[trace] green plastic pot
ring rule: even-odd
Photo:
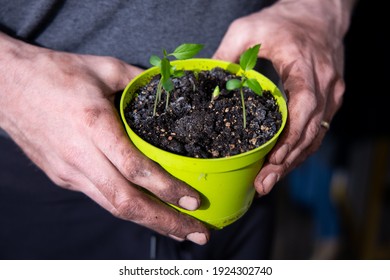
[[[220,229],[234,222],[244,215],[251,205],[255,192],[254,181],[263,164],[266,155],[272,149],[284,127],[287,119],[287,107],[284,97],[276,85],[263,75],[255,71],[246,72],[249,78],[256,78],[265,90],[271,91],[279,106],[282,117],[282,124],[276,135],[266,143],[256,149],[237,155],[225,158],[205,159],[186,157],[165,151],[150,144],[142,139],[130,128],[125,119],[124,109],[134,97],[136,90],[150,81],[153,76],[159,73],[159,68],[153,67],[143,72],[129,83],[123,93],[120,104],[120,113],[127,132],[134,145],[145,155],[162,166],[169,173],[190,185],[202,195],[202,203],[199,209],[193,211],[189,211],[173,206],[180,211],[196,218],[213,228]],[[171,63],[179,70],[210,70],[215,67],[221,67],[233,73],[240,75],[240,69],[239,65],[217,60],[207,59],[191,59],[182,61],[178,60]]]

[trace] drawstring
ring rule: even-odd
[[[150,238],[150,258],[151,260],[155,260],[157,256],[157,238],[153,233]]]

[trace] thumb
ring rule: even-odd
[[[141,74],[141,73],[145,70],[138,67],[131,65],[117,59],[117,63],[116,68],[111,75],[114,75],[111,86],[112,85],[114,90],[117,91],[124,89],[130,81],[134,79],[137,75]]]
[[[124,89],[128,83],[144,70],[140,68],[126,63],[125,62],[113,57],[91,56],[85,55],[84,58],[96,75],[104,84],[108,88],[110,92],[116,92]]]
[[[212,58],[215,59],[233,62],[238,62],[239,60],[240,55],[246,50],[246,42],[243,40],[239,40],[238,37],[235,32],[230,29],[229,29],[227,33],[225,35],[218,48],[214,54]]]
[[[130,80],[131,80],[135,78],[137,76],[143,72],[144,72],[145,69],[140,68],[136,66],[131,65],[121,61],[122,65],[123,63],[124,71],[124,78],[125,82],[127,81],[126,85]]]

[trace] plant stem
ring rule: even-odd
[[[170,92],[169,91],[165,93],[167,94],[166,100],[165,111],[169,110],[168,109],[169,103]]]
[[[243,87],[240,88],[241,101],[242,105],[243,121],[243,126],[245,130],[246,127],[246,112],[245,103],[243,91]]]
[[[153,118],[156,114],[157,106],[158,103],[161,99],[162,86],[162,82],[160,78],[157,88],[157,90],[155,100],[153,112]]]

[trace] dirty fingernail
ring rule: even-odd
[[[284,160],[289,150],[289,148],[288,144],[285,144],[276,152],[275,157],[275,164],[279,165],[280,164],[281,164],[283,160]]]
[[[198,200],[196,198],[189,196],[184,196],[180,198],[178,203],[181,207],[191,211],[196,210],[199,206]]]
[[[263,189],[267,194],[271,188],[279,181],[279,175],[278,175],[274,173],[270,173],[263,181]]]
[[[171,234],[168,235],[168,236],[173,239],[180,242],[184,241],[186,239],[181,238]]]
[[[205,234],[203,233],[196,232],[188,234],[186,238],[191,241],[199,245],[203,245],[207,243],[207,238]]]

